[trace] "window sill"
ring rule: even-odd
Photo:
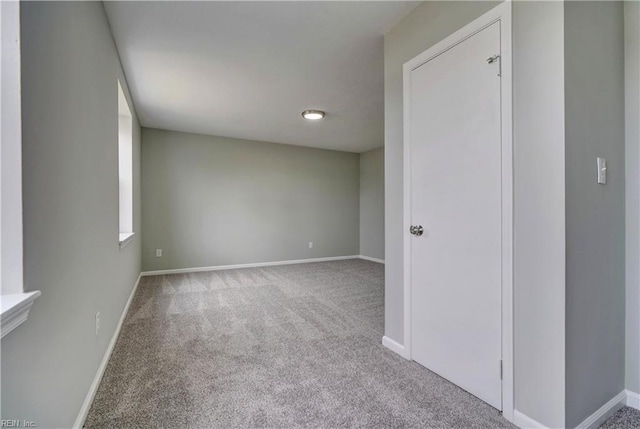
[[[127,246],[133,239],[135,235],[135,233],[120,233],[119,236],[119,246],[120,250],[121,250]]]
[[[1,305],[0,314],[0,330],[2,338],[21,324],[28,319],[29,312],[31,307],[36,298],[40,296],[40,291],[36,291],[27,293],[4,295],[0,296]]]

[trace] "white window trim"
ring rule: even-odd
[[[27,320],[31,307],[36,298],[41,295],[40,291],[35,291],[18,294],[2,295],[0,298],[1,330],[0,328],[2,338],[19,326],[21,324]]]
[[[121,250],[125,248],[129,243],[131,243],[135,235],[135,231],[130,233],[120,233],[119,236],[119,247]]]
[[[0,72],[1,115],[0,176],[0,255],[0,339],[27,320],[33,302],[40,295],[40,291],[25,292],[23,281],[22,197],[21,120],[20,49],[20,5],[18,1],[1,1],[0,6],[0,29],[1,41]]]

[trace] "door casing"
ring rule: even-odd
[[[411,237],[409,230],[411,223],[411,165],[410,161],[411,147],[411,72],[428,61],[477,33],[491,24],[500,21],[501,27],[500,41],[501,47],[501,118],[502,154],[502,288],[502,415],[513,423],[514,401],[513,340],[513,151],[512,110],[512,6],[510,1],[506,1],[407,62],[403,66],[403,119],[404,123],[403,152],[403,211],[404,287],[404,341],[402,355],[407,359],[412,360],[411,347]]]

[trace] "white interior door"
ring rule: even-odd
[[[411,329],[412,359],[454,383],[498,409],[502,407],[501,369],[502,181],[500,60],[487,60],[500,54],[500,22],[496,22],[411,71],[410,129],[410,178],[411,224],[424,227],[424,235],[411,237]]]

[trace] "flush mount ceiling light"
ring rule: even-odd
[[[316,110],[306,110],[302,112],[302,114],[303,118],[311,120],[318,120],[324,118],[325,114],[325,112],[324,111]]]

